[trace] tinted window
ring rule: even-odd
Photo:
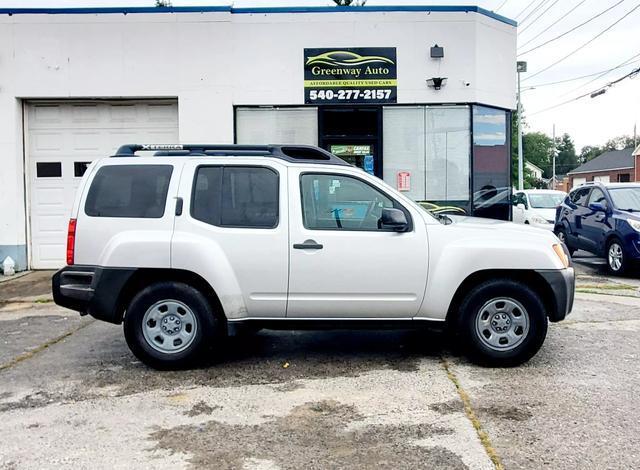
[[[260,167],[230,167],[213,166],[211,167],[201,167],[197,170],[193,192],[191,213],[194,218],[216,226],[255,228],[272,228],[278,225],[278,174],[271,169]]]
[[[589,197],[589,199],[588,204],[595,203],[599,203],[606,207],[607,205],[607,201],[603,191],[597,188],[594,188]]]
[[[384,194],[368,184],[358,179],[340,175],[306,174],[301,177],[302,202],[304,226],[309,229],[360,230],[377,231],[383,208],[396,208],[404,210],[401,206]]]
[[[584,205],[585,203],[590,190],[590,188],[584,188],[576,190],[573,194],[572,192],[571,198],[572,202],[577,205]]]
[[[164,214],[168,188],[173,168],[169,165],[122,165],[120,166],[106,166],[99,169],[92,182],[85,205],[86,215],[98,217],[161,218]]]
[[[62,166],[61,162],[36,162],[36,176],[39,178],[62,177]]]

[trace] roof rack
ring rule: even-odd
[[[183,156],[187,157],[200,156],[227,156],[231,157],[248,156],[259,156],[276,158],[290,162],[299,162],[346,166],[353,166],[327,151],[315,146],[305,145],[254,145],[220,144],[127,144],[120,147],[112,157],[129,157],[136,156],[136,152],[143,151],[155,151],[154,156],[160,157],[165,156]]]

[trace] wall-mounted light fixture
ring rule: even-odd
[[[444,48],[436,44],[430,48],[430,57],[433,58],[440,59],[444,57]]]
[[[427,85],[432,88],[436,90],[440,90],[442,86],[446,84],[447,77],[433,77],[428,79],[427,80]]]

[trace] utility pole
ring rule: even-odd
[[[524,165],[523,161],[522,126],[522,116],[521,93],[521,73],[526,72],[527,70],[527,62],[523,61],[517,61],[517,111],[518,153],[518,190],[524,190]]]
[[[637,142],[637,123],[634,123],[634,138],[633,136],[634,142],[634,149],[637,148],[638,143]]]
[[[552,151],[552,185],[553,185],[552,189],[557,189],[556,174],[556,132],[555,123],[553,124],[552,137],[553,144]]]

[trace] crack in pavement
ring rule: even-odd
[[[484,449],[494,466],[496,470],[505,470],[501,460],[491,442],[489,435],[483,428],[481,423],[475,413],[472,407],[470,397],[464,389],[461,384],[455,373],[452,369],[449,362],[445,357],[441,357],[441,362],[442,366],[445,371],[448,378],[453,383],[460,398],[463,404],[464,410],[467,417],[476,431],[478,437]]]
[[[44,343],[29,351],[23,353],[8,361],[3,364],[0,364],[0,372],[10,368],[28,359],[33,357],[39,353],[63,340],[96,321],[95,319],[82,324]]]

